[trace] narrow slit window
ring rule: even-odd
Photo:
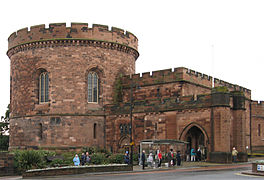
[[[94,139],[96,139],[97,124],[95,122],[94,124],[94,130],[93,133],[94,131],[93,137],[94,135]]]
[[[262,125],[258,124],[258,136],[261,136],[261,126]]]

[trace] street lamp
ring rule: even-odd
[[[133,103],[133,82],[131,79],[130,90],[130,145],[131,149],[130,156],[130,162],[133,167],[133,143],[134,145],[132,136],[133,135],[132,130],[133,128],[132,119]]]
[[[133,167],[133,144],[134,146],[133,137],[133,125],[132,120],[134,104],[133,95],[133,89],[135,85],[135,88],[140,89],[140,86],[136,85],[138,84],[133,84],[133,80],[131,78],[130,91],[130,148],[131,146],[130,161],[130,162]]]

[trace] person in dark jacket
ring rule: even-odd
[[[176,158],[177,162],[177,166],[180,166],[181,164],[181,156],[180,151],[177,151]]]
[[[125,164],[129,164],[130,162],[128,153],[125,153],[124,158],[124,162]]]
[[[90,164],[91,162],[91,158],[88,151],[87,153],[86,151],[85,158],[85,162],[86,164]]]
[[[82,153],[81,158],[81,165],[84,165],[85,163],[85,161],[86,157],[84,153]]]
[[[145,167],[145,161],[146,159],[145,154],[145,150],[143,150],[142,153],[141,158],[142,164],[142,168],[144,171]]]

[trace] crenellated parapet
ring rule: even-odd
[[[137,50],[138,46],[138,40],[136,36],[129,32],[118,28],[113,27],[109,30],[108,26],[103,25],[93,24],[92,28],[89,28],[87,23],[71,23],[71,27],[66,27],[66,23],[57,23],[48,25],[50,26],[46,29],[44,24],[41,25],[31,26],[29,31],[26,27],[11,34],[8,39],[8,55],[12,55],[11,50],[16,49],[16,52],[23,50],[27,48],[49,46],[53,45],[70,43],[76,45],[86,45],[99,46],[105,48],[115,49],[130,53],[131,53],[137,58],[139,54],[138,54]]]
[[[208,88],[211,88],[212,81],[212,77],[205,74],[200,73],[183,67],[178,68],[161,70],[159,71],[148,72],[140,74],[134,74],[130,76],[128,75],[123,77],[123,84],[128,87],[131,83],[132,80],[134,85],[135,84],[141,86],[146,86],[158,84],[170,83],[178,81],[187,81],[191,83],[197,84]]]
[[[260,118],[262,122],[264,118],[264,101],[251,101],[251,110],[252,118]]]
[[[123,80],[123,85],[125,88],[129,88],[132,82],[134,85],[141,86],[149,86],[153,85],[170,83],[182,81],[188,82],[200,86],[210,89],[212,88],[212,81],[213,81],[212,77],[190,69],[182,67],[179,67],[179,68],[160,70],[159,71],[147,72],[140,74],[127,75],[123,77],[122,82]],[[222,80],[215,78],[214,79],[214,86],[217,87],[227,87],[228,91],[233,92],[240,91],[238,92],[243,92],[245,96],[247,99],[251,99],[251,90],[248,89],[237,85],[232,84]]]
[[[251,90],[240,86],[239,85],[235,85],[222,80],[220,80],[216,78],[214,78],[214,85],[215,87],[219,87],[223,86],[228,88],[229,91],[237,91],[244,92],[246,98],[251,99]]]
[[[264,109],[264,101],[251,101],[251,104],[256,106],[260,106],[263,107],[263,111]]]

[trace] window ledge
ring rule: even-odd
[[[36,104],[35,106],[35,110],[41,111],[45,110],[49,110],[50,104],[51,103],[42,103],[40,104]]]

